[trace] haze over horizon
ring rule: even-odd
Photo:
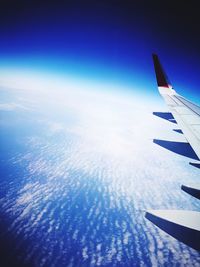
[[[174,87],[179,93],[199,102],[199,93],[198,89],[200,66],[200,56],[199,51],[200,41],[198,12],[193,0],[190,5],[181,1],[162,3],[154,1],[142,1],[138,2],[130,1],[83,1],[60,1],[56,3],[52,1],[26,1],[22,0],[17,2],[11,1],[3,2],[0,14],[0,32],[1,36],[0,49],[0,68],[8,67],[25,68],[41,71],[48,71],[60,74],[70,74],[74,76],[81,77],[123,84],[137,85],[148,90],[154,87],[155,83],[151,55],[155,51],[159,56]]]

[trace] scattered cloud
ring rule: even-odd
[[[17,103],[0,103],[0,110],[3,111],[11,111],[19,109],[25,110],[29,110],[29,108],[21,104]]]

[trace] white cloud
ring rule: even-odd
[[[25,106],[21,104],[17,103],[0,103],[0,110],[3,111],[12,111],[17,109],[28,110],[30,109]]]
[[[152,115],[152,111],[160,111],[159,106],[151,99],[132,93],[128,93],[122,88],[110,91],[109,85],[85,83],[68,79],[64,80],[42,80],[36,77],[18,75],[9,80],[7,75],[4,79],[5,83],[20,89],[12,90],[19,100],[23,100],[29,107],[34,107],[35,123],[37,127],[42,125],[40,135],[26,139],[27,152],[17,154],[12,163],[22,167],[27,176],[19,178],[26,182],[16,195],[16,201],[11,202],[9,198],[1,205],[9,213],[20,214],[13,225],[19,232],[23,231],[29,236],[34,235],[38,227],[42,227],[44,235],[39,241],[47,243],[51,242],[49,260],[56,260],[53,253],[54,248],[58,245],[53,241],[58,229],[63,231],[59,238],[59,244],[64,252],[66,238],[81,241],[82,247],[80,254],[83,258],[97,265],[103,263],[110,264],[122,259],[122,248],[124,249],[127,259],[140,258],[151,250],[152,254],[151,260],[152,264],[163,263],[168,256],[167,251],[175,251],[173,260],[179,262],[182,248],[176,241],[168,240],[151,225],[145,221],[141,210],[153,208],[167,208],[180,206],[183,202],[189,209],[195,206],[193,202],[184,202],[186,196],[179,190],[172,197],[172,192],[182,181],[199,180],[199,174],[197,170],[188,168],[188,160],[153,144],[152,138],[160,138],[174,140],[183,140],[182,136],[172,131],[174,127],[172,123],[159,119]],[[19,101],[8,104],[3,104],[2,108],[10,110],[19,108]],[[156,248],[155,243],[165,252],[160,251],[160,259],[155,258]],[[38,259],[44,256],[45,250],[35,249]],[[112,231],[112,235],[105,233],[105,228]],[[165,240],[162,244],[157,244],[160,239]],[[26,219],[26,225],[21,226],[24,219]],[[133,254],[132,244],[136,252]],[[106,237],[106,242],[100,245]],[[62,133],[61,139],[57,137]],[[81,231],[83,224],[85,230]],[[79,203],[79,195],[82,199]]]

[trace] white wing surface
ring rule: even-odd
[[[187,140],[200,160],[200,107],[192,103],[176,93],[176,92],[172,87],[159,61],[158,56],[154,54],[153,59],[157,81],[159,91],[161,95],[164,99],[176,121],[179,126],[184,134]],[[200,251],[200,213],[195,211],[171,210],[152,210],[146,212],[145,217],[161,229],[180,241],[197,250]],[[182,185],[182,190],[196,198],[200,200],[200,187],[191,187]]]
[[[157,79],[158,89],[161,95],[164,99],[170,111],[173,115],[177,123],[181,129],[185,136],[187,140],[200,160],[200,107],[192,103],[183,97],[176,93],[176,92],[172,87],[160,63],[159,59],[157,55],[153,54],[153,60]]]

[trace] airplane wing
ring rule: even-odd
[[[169,109],[186,138],[200,160],[200,107],[194,104],[187,100],[183,97],[176,93],[176,92],[172,87],[167,76],[164,71],[160,63],[159,59],[157,55],[153,54],[153,59],[157,82],[159,92],[164,99]],[[152,210],[146,212],[145,217],[161,229],[180,241],[197,250],[200,251],[200,212],[190,211],[168,210]],[[181,189],[192,196],[196,198],[200,199],[200,187],[191,187],[182,185]]]
[[[200,212],[195,211],[175,210],[150,210],[152,211],[147,211],[145,217],[150,221],[156,225],[161,229],[175,238],[196,250],[200,251]]]
[[[188,100],[176,93],[176,92],[172,87],[160,63],[159,59],[157,55],[153,54],[153,59],[156,76],[157,79],[158,89],[161,95],[164,99],[170,111],[173,115],[177,123],[181,129],[185,136],[187,140],[200,160],[200,107],[192,103]]]

